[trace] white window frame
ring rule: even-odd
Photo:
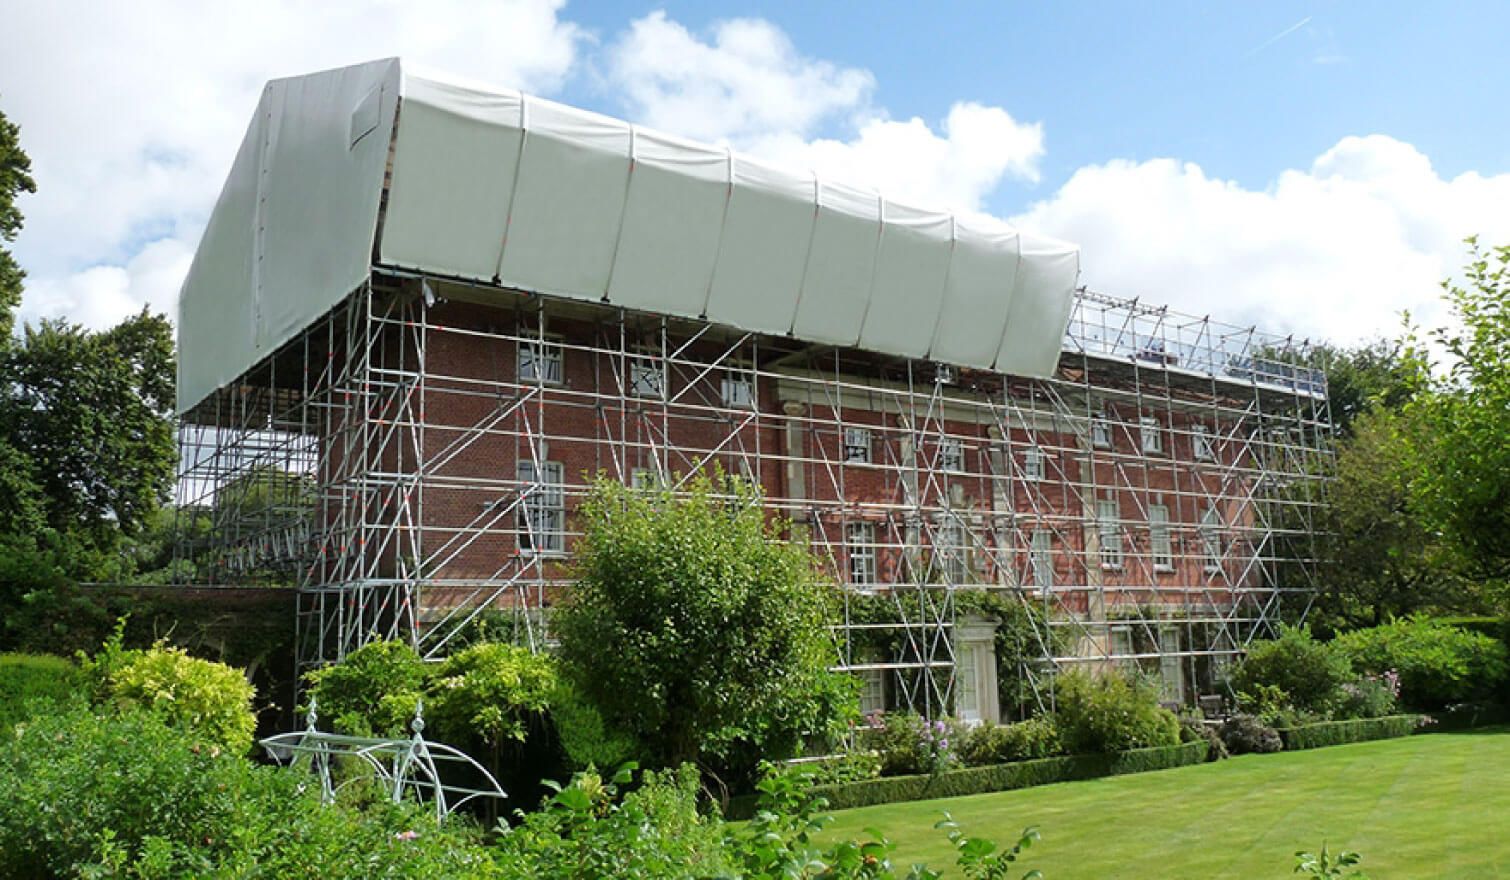
[[[1035,586],[1045,590],[1051,589],[1054,585],[1053,535],[1051,530],[1044,528],[1036,528],[1031,532],[1029,554],[1029,570]]]
[[[754,374],[748,370],[734,369],[729,371],[722,377],[720,390],[722,403],[726,408],[741,409],[754,409],[756,400],[755,383]]]
[[[878,584],[875,526],[868,522],[853,522],[846,525],[846,547],[849,584],[857,590],[869,591]]]
[[[1221,515],[1215,506],[1210,506],[1203,511],[1199,528],[1204,571],[1208,573],[1219,572],[1222,568],[1222,558],[1225,553]]]
[[[940,472],[959,474],[965,473],[965,448],[963,443],[959,438],[949,437],[940,438],[938,449],[938,468]]]
[[[664,361],[658,355],[641,354],[629,356],[627,377],[628,392],[635,397],[664,400],[666,395],[667,373]]]
[[[1047,478],[1047,455],[1041,447],[1034,445],[1024,450],[1023,469],[1024,479],[1037,482]]]
[[[862,427],[844,427],[842,438],[842,451],[843,461],[850,464],[863,463],[872,463],[872,446],[873,438],[870,430]]]
[[[1100,541],[1099,558],[1102,569],[1117,570],[1122,568],[1124,560],[1123,532],[1121,522],[1120,502],[1109,499],[1100,499],[1096,501],[1098,532]]]
[[[1091,442],[1093,447],[1103,449],[1109,449],[1113,447],[1112,434],[1112,423],[1107,411],[1103,409],[1099,414],[1093,415],[1091,425]]]
[[[1150,556],[1154,572],[1172,572],[1174,568],[1169,507],[1162,504],[1151,504],[1148,508],[1148,517],[1150,537]]]
[[[861,716],[865,716],[885,713],[886,708],[885,697],[885,689],[886,671],[882,669],[861,669],[858,674],[861,681],[861,686],[859,698]]]
[[[1198,423],[1192,426],[1192,447],[1194,459],[1200,461],[1211,461],[1215,459],[1215,453],[1212,434],[1209,426],[1203,423]]]
[[[549,386],[558,386],[564,384],[564,346],[558,341],[558,337],[548,336],[543,339],[521,339],[517,344],[516,363],[517,374],[520,384],[533,384],[537,383]],[[536,372],[536,364],[544,364],[544,376]]]
[[[955,515],[946,512],[939,515],[935,523],[934,551],[935,565],[943,576],[946,583],[957,586],[971,583],[970,558],[970,530],[967,524]]]
[[[1157,454],[1164,452],[1163,424],[1155,417],[1144,416],[1139,419],[1140,448],[1144,453]]]
[[[564,469],[562,462],[546,461],[540,463],[541,478],[537,480],[535,462],[527,459],[518,462],[517,474],[522,490],[528,493],[521,502],[519,512],[518,542],[521,553],[528,555],[562,555],[565,551],[565,512]]]

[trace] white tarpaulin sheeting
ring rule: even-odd
[[[390,135],[393,149],[389,199],[376,252],[380,264],[546,294],[710,321],[748,330],[1025,375],[1048,375],[1056,366],[1078,275],[1078,251],[1071,245],[1021,234],[1003,224],[917,208],[805,172],[784,171],[745,157],[527,95],[420,75],[391,60],[272,82],[266,91],[211,219],[184,288],[180,308],[180,409],[189,407],[293,337],[366,279],[370,266]]]

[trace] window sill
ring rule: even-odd
[[[1152,567],[1154,572],[1160,574],[1173,574],[1175,570],[1174,565],[1156,564]]]
[[[1119,572],[1123,570],[1123,565],[1120,563],[1108,563],[1104,562],[1099,565],[1103,571],[1115,571]]]

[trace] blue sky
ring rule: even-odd
[[[394,54],[484,81],[516,87],[878,187],[905,200],[992,214],[1083,246],[1084,281],[1099,289],[1302,334],[1348,341],[1397,330],[1402,309],[1436,321],[1436,282],[1460,265],[1464,234],[1510,241],[1510,125],[1502,109],[1510,78],[1502,42],[1510,27],[1510,5],[1495,3],[865,3],[562,3],[558,0],[297,3],[292,0],[143,0],[132,6],[62,0],[16,6],[5,14],[16,35],[0,61],[0,107],[21,124],[42,192],[23,203],[30,223],[15,251],[30,274],[23,318],[60,317],[103,326],[144,305],[168,311],[263,81],[275,77]]]

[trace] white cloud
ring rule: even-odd
[[[173,247],[192,250],[266,79],[398,54],[469,76],[539,91],[555,90],[571,70],[585,34],[558,16],[563,0],[517,0],[484,4],[450,0],[421,4],[261,0],[197,3],[164,0],[126,4],[65,1],[16,4],[6,10],[7,50],[0,54],[0,109],[22,126],[22,144],[31,156],[40,193],[21,204],[28,221],[15,252],[30,274],[22,315],[25,320],[63,313],[91,324],[112,319],[131,301],[171,310],[179,281],[132,268],[133,258],[148,242],[171,241]]]
[[[1161,158],[1139,163],[1119,160],[1080,168],[1058,192],[1013,220],[1020,225],[1080,243],[1085,282],[1097,289],[1272,329],[1347,342],[1397,331],[1402,309],[1428,321],[1439,319],[1437,283],[1461,266],[1463,237],[1476,232],[1493,241],[1510,240],[1510,217],[1502,209],[1510,198],[1510,174],[1487,178],[1473,173],[1443,180],[1415,147],[1381,135],[1345,138],[1316,159],[1308,170],[1286,170],[1264,191],[1209,177],[1198,165]]]
[[[731,19],[713,25],[710,41],[703,41],[659,10],[631,23],[609,51],[610,84],[641,124],[693,138],[743,144],[776,134],[804,136],[833,115],[846,116],[864,111],[876,83],[867,70],[844,67],[801,56],[783,31],[762,19]]]
[[[972,103],[957,103],[951,108],[938,133],[917,117],[904,121],[877,118],[864,121],[853,140],[824,138],[808,141],[790,135],[768,137],[751,146],[755,152],[776,161],[811,168],[827,178],[876,186],[889,196],[924,207],[940,207],[969,212],[981,212],[985,200],[1008,175],[1035,182],[1038,178],[1037,164],[1044,151],[1042,126],[1018,123],[1004,109]]]
[[[872,103],[875,84],[871,73],[801,56],[783,32],[762,20],[736,19],[716,23],[705,41],[659,11],[634,22],[609,49],[610,88],[619,93],[633,120],[683,135],[730,144],[774,162],[813,169],[830,178],[879,188],[891,196],[923,206],[977,211],[1007,175],[1035,182],[1044,148],[1042,126],[1017,122],[1005,109],[968,102],[955,103],[937,130],[920,117],[896,121]]]
[[[172,237],[148,243],[123,265],[102,264],[58,277],[33,279],[28,285],[27,295],[31,300],[30,318],[63,318],[95,328],[111,326],[148,306],[154,311],[171,313],[179,287],[193,257],[193,246]]]

